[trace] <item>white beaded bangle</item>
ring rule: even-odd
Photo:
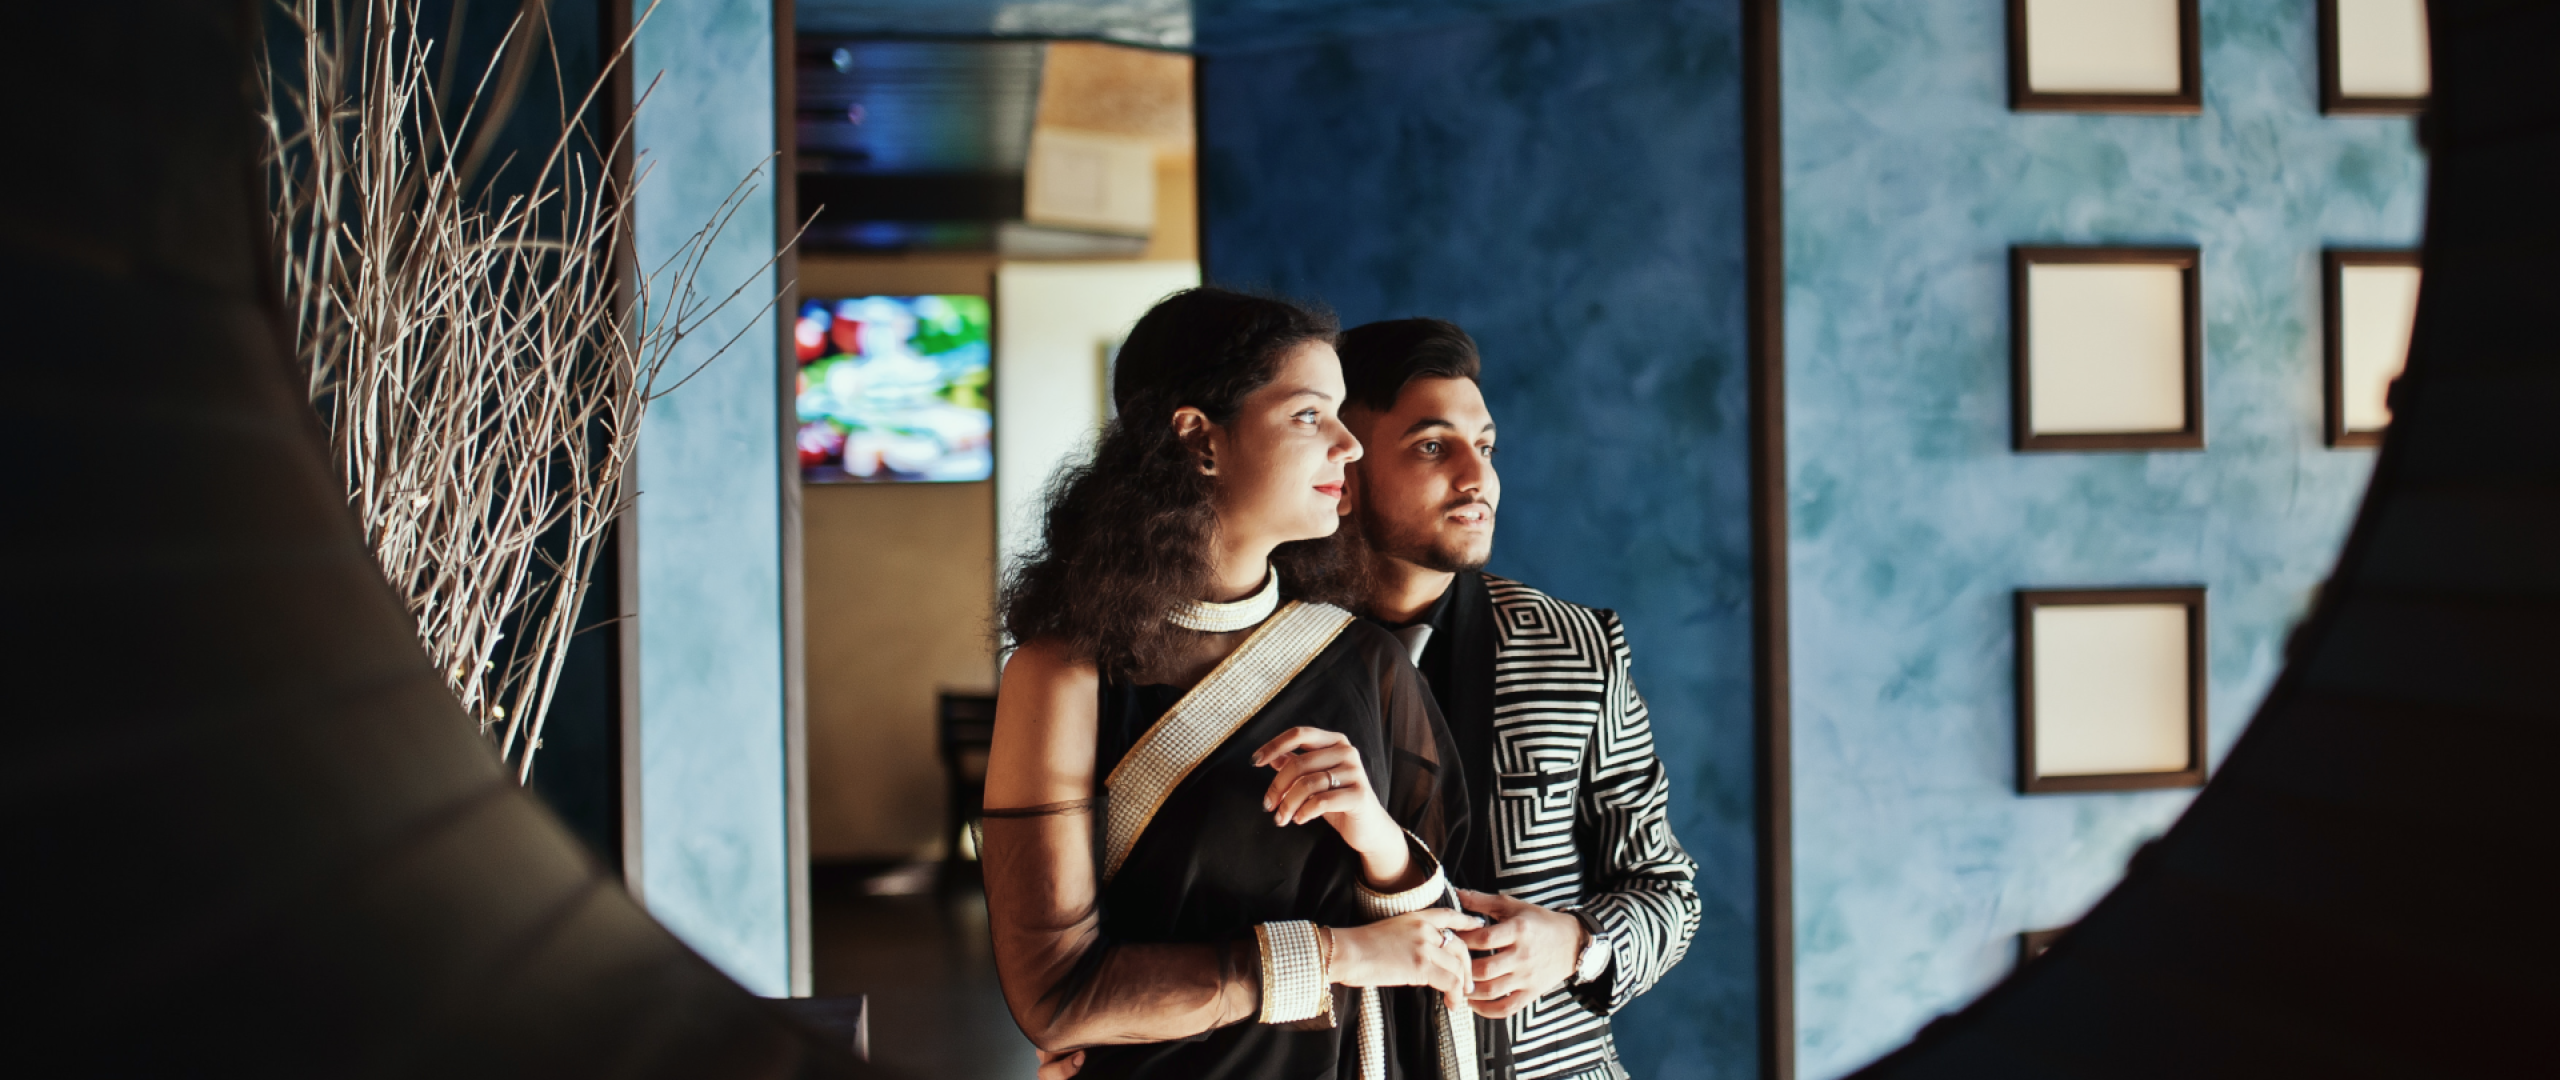
[[[1330,1002],[1330,988],[1324,977],[1325,956],[1313,923],[1295,920],[1257,924],[1255,932],[1261,955],[1261,1006],[1258,1018],[1261,1023],[1288,1023],[1323,1016]]]
[[[1423,882],[1411,888],[1393,893],[1384,893],[1371,889],[1364,881],[1358,884],[1358,897],[1363,913],[1374,921],[1385,919],[1435,906],[1448,894],[1449,888],[1444,868],[1439,865],[1427,846],[1408,831],[1407,836],[1414,858],[1431,864],[1432,872]]]

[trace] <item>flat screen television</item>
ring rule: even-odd
[[[804,480],[810,483],[964,482],[988,480],[992,473],[990,310],[986,298],[969,294],[808,299],[801,304],[796,324],[798,449]]]

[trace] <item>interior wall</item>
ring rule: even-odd
[[[1195,137],[1192,58],[1184,54],[1083,41],[1057,41],[1048,46],[1043,64],[1039,106],[1035,122],[1039,127],[1145,138],[1155,145],[1155,212],[1146,250],[1139,258],[1151,262],[1197,260]]]
[[[1492,569],[1574,602],[1614,608],[1624,617],[1672,790],[1673,831],[1700,863],[1704,919],[1685,960],[1614,1022],[1620,1050],[1637,1077],[1756,1076],[1750,647],[1739,25],[1734,3],[1646,0],[1583,6],[1558,15],[1404,31],[1257,52],[1204,51],[1200,80],[1203,245],[1209,279],[1330,302],[1347,324],[1421,314],[1453,319],[1477,337],[1487,364],[1483,387],[1500,428],[1505,495]]]
[[[946,786],[937,748],[934,713],[940,691],[988,692],[995,680],[990,630],[994,583],[993,482],[961,484],[803,485],[804,610],[808,708],[810,849],[812,860],[894,861],[942,856]],[[948,294],[990,295],[996,262],[982,253],[863,257],[815,254],[800,260],[801,297]],[[999,386],[1006,376],[1007,360],[999,345],[994,363]],[[998,452],[1006,441],[999,408]]]
[[[995,672],[990,622],[994,589],[993,485],[981,483],[804,486],[804,566],[809,714],[809,809],[813,860],[898,860],[941,857],[947,793],[934,725],[940,691],[992,692]]]
[[[999,370],[994,392],[999,431],[996,447],[997,548],[1008,561],[1021,555],[1038,540],[1040,499],[1060,466],[1087,453],[1105,414],[1104,355],[1155,302],[1173,292],[1200,284],[1200,268],[1195,261],[1113,262],[1007,263],[998,272],[995,336]]]
[[[2283,638],[2332,562],[2371,464],[2371,452],[2322,446],[2319,253],[2323,245],[2402,246],[2418,240],[2424,167],[2407,118],[2319,116],[2313,5],[2292,0],[2202,0],[2202,116],[2015,114],[2006,109],[2004,5],[1994,0],[1919,5],[1893,0],[1784,0],[1782,16],[1798,1042],[1801,1075],[1836,1077],[1899,1043],[1934,1015],[1962,1004],[2012,967],[2017,932],[2068,924],[2114,882],[2134,848],[2182,812],[2190,792],[2015,795],[2011,592],[2022,587],[2203,583],[2208,590],[2210,744],[2218,757],[2278,671]],[[2202,452],[2016,454],[2010,450],[2008,247],[2017,244],[2198,244],[2202,249],[2206,443]]]
[[[920,255],[900,257],[809,256],[801,264],[801,295],[811,297],[877,294],[970,293],[995,297],[996,470],[988,484],[804,486],[811,853],[818,860],[894,860],[941,857],[946,787],[934,735],[933,707],[941,690],[989,692],[996,673],[992,617],[1000,551],[1018,551],[1037,529],[1037,498],[1060,464],[1085,451],[1101,417],[1103,354],[1158,298],[1199,282],[1198,264],[1186,261],[998,263],[985,255]]]

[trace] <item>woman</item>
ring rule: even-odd
[[[1439,716],[1396,640],[1323,601],[1351,599],[1350,560],[1332,552],[1346,467],[1362,450],[1335,414],[1345,395],[1330,320],[1282,302],[1209,288],[1168,297],[1139,321],[1119,353],[1113,391],[1119,414],[1087,464],[1063,476],[1049,498],[1043,546],[1008,582],[1001,621],[1019,645],[1003,676],[987,778],[983,857],[996,958],[1010,1009],[1054,1075],[1294,1080],[1473,1077],[1467,953],[1451,932],[1477,925],[1455,909],[1431,850],[1447,850],[1467,806]]]

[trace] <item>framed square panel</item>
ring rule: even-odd
[[[2200,253],[2196,248],[2020,247],[2012,249],[2012,345],[2013,447],[2020,451],[2203,449]]]
[[[2194,787],[2205,782],[2205,590],[2199,586],[2017,591],[2016,597],[2017,783],[2022,794]]]
[[[2011,109],[2018,111],[2104,112],[2194,114],[2201,112],[2197,0],[2008,0],[2008,40]]]
[[[2431,91],[2431,63],[2425,0],[2319,0],[2319,38],[2322,112],[2332,114],[2411,114],[2423,111]]]
[[[2419,252],[2406,250],[2330,250],[2323,256],[2325,436],[2330,447],[2378,446],[2389,418],[2388,391],[2405,366],[2421,281]]]

